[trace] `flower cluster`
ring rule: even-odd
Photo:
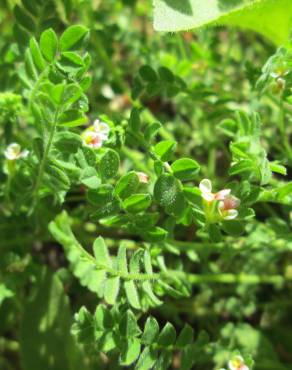
[[[249,370],[249,367],[245,364],[244,360],[241,356],[237,355],[228,362],[228,366],[229,370]],[[222,370],[226,370],[224,369],[219,369]]]
[[[210,209],[209,205],[218,204],[217,210],[218,210],[221,219],[230,220],[234,219],[238,216],[238,212],[236,208],[238,208],[240,204],[240,200],[231,194],[231,189],[223,189],[216,193],[212,193],[212,182],[208,179],[204,179],[200,182],[199,186],[201,193],[202,198],[204,199]]]
[[[95,120],[93,124],[82,133],[82,137],[85,145],[86,145],[92,148],[97,149],[101,148],[104,142],[108,140],[108,138],[110,130],[109,126],[105,123],[98,119],[96,120]]]
[[[26,150],[21,151],[21,146],[17,143],[13,143],[9,144],[4,153],[5,156],[7,160],[12,161],[14,161],[21,158],[25,158],[28,156],[29,152],[30,151]]]

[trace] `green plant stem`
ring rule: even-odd
[[[185,278],[192,284],[213,283],[236,284],[240,283],[241,284],[282,284],[286,280],[292,280],[290,279],[286,279],[280,275],[266,275],[244,274],[245,273],[239,274],[226,273],[218,274],[189,274],[182,272],[175,271],[169,270],[168,273],[171,274],[175,274],[179,277]]]
[[[39,86],[43,80],[47,75],[48,72],[51,65],[47,65],[43,71],[42,71],[38,77],[38,79],[34,85],[32,89],[30,95],[29,104],[29,108],[31,111],[32,107],[32,104],[34,100],[36,92],[37,92]]]
[[[279,106],[279,118],[278,125],[282,141],[284,148],[290,160],[292,160],[292,150],[289,143],[288,134],[286,133],[285,120],[285,114],[284,103],[282,99],[280,99]]]
[[[172,133],[168,131],[162,126],[159,130],[159,135],[165,140],[174,140],[174,137]],[[148,123],[152,123],[156,121],[157,121],[157,119],[148,108],[143,111],[143,115],[145,119]],[[138,105],[143,108],[143,104],[139,101],[138,100]]]
[[[123,147],[121,151],[127,157],[131,159],[137,169],[149,175],[152,173],[143,163],[141,160],[142,159],[137,156],[142,154],[137,152],[126,147]]]
[[[182,34],[178,33],[176,35],[176,39],[178,44],[179,50],[181,55],[180,55],[182,59],[187,60],[189,59],[187,53],[183,37],[182,38]]]
[[[6,185],[5,190],[5,199],[8,205],[10,204],[10,191],[12,179],[14,175],[15,171],[15,165],[16,165],[15,161],[11,161],[7,160],[8,176]]]
[[[143,137],[140,136],[142,135],[137,135],[137,134],[133,132],[129,132],[129,134],[133,136],[133,137],[139,144],[149,155],[154,161],[158,161],[162,163],[164,167],[167,172],[172,173],[171,167],[170,167],[169,163],[161,161],[161,160],[155,153],[150,145],[146,143]]]
[[[205,245],[205,244],[201,242],[197,242],[189,241],[191,242],[185,241],[173,240],[169,240],[168,243],[175,246],[175,247],[179,248],[179,250],[187,252],[191,250],[196,251],[200,250],[204,250],[206,246]],[[220,242],[221,243],[212,243],[212,246],[211,244],[210,249],[212,248],[216,250],[223,248],[226,246],[224,243]]]
[[[209,150],[208,163],[208,175],[210,178],[210,175],[215,176],[216,162],[216,150],[213,144],[212,144]]]
[[[42,181],[45,170],[45,168],[47,161],[51,148],[53,141],[54,136],[58,120],[59,113],[59,109],[57,109],[55,115],[53,123],[52,123],[50,131],[49,136],[45,149],[43,156],[41,160],[38,173],[33,192],[33,204],[32,208],[34,208],[38,198],[38,194]]]
[[[237,237],[235,243],[234,238],[231,237],[226,239],[225,243],[221,242],[216,243],[212,242],[208,247],[208,249],[216,251],[220,250],[224,248],[229,248],[235,250],[241,251],[250,248],[249,244],[245,242],[245,237]],[[202,251],[207,247],[204,243],[189,241],[169,240],[168,243],[175,246],[181,250],[186,252],[191,250],[198,251]],[[279,252],[282,248],[285,252],[287,245],[287,239],[277,238],[277,239],[269,241],[269,248],[276,248]],[[289,238],[289,235],[286,236]],[[265,246],[260,246],[263,247]]]

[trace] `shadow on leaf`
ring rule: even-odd
[[[185,15],[189,15],[189,16],[193,15],[193,12],[192,7],[189,0],[183,0],[179,1],[175,0],[163,0],[168,6],[179,12],[184,14]]]
[[[231,10],[236,7],[237,7],[247,1],[239,0],[218,0],[218,5],[219,9],[224,10],[222,11],[227,11]]]

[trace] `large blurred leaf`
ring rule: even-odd
[[[276,44],[280,44],[288,40],[292,25],[292,0],[210,0],[206,1],[198,0],[154,0],[154,26],[157,31],[176,31],[187,30],[208,25],[229,25],[242,27],[251,29],[264,35]]]
[[[74,350],[74,343],[70,333],[71,322],[71,318],[68,300],[64,293],[62,284],[56,276],[47,271],[43,271],[43,273],[39,280],[37,290],[27,303],[24,309],[21,331],[21,354],[22,368],[25,370],[38,370],[42,369],[51,370],[70,370],[77,369],[79,361],[76,361],[76,353]]]

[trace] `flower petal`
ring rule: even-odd
[[[240,200],[234,196],[230,195],[229,195],[225,197],[224,202],[224,208],[226,211],[229,210],[238,208],[240,204]]]
[[[233,208],[238,208],[239,207],[241,202],[239,198],[238,200],[238,198],[233,196],[232,199],[233,204]]]
[[[215,194],[215,199],[218,200],[223,200],[231,193],[231,189],[224,189],[220,191]]]
[[[215,198],[214,199],[214,194],[213,194],[210,192],[202,192],[201,197],[202,195],[202,198],[209,202],[212,202]]]
[[[100,132],[95,135],[99,136],[99,138],[103,141],[109,140],[108,139],[108,134],[105,134],[101,132]]]
[[[84,144],[92,148],[98,149],[99,148],[104,144],[102,143],[108,139],[108,137],[104,135],[89,129],[82,133],[82,136]]]
[[[101,147],[103,143],[103,140],[100,135],[95,135],[94,137],[89,144],[92,148],[96,148],[97,149]]]
[[[208,179],[204,179],[200,182],[199,186],[199,190],[200,189],[202,193],[211,193],[212,189],[212,184],[210,180]]]
[[[238,215],[238,211],[235,209],[229,209],[226,213],[226,215],[224,217],[225,220],[230,220],[235,219]]]
[[[95,131],[99,131],[100,120],[98,119],[96,119],[93,124],[93,126]]]
[[[85,130],[81,135],[81,136],[83,140],[86,145],[91,143],[90,142],[92,141],[96,134],[95,133],[95,132],[89,129]]]
[[[94,125],[94,131],[97,133],[99,133],[107,136],[108,135],[110,130],[109,126],[105,123],[101,121],[98,119],[97,118],[94,122],[93,127]]]
[[[99,126],[100,128],[100,133],[105,134],[103,135],[108,135],[110,131],[110,130],[109,126],[105,123],[104,122],[100,122]]]
[[[228,366],[229,370],[238,370],[238,366],[234,365],[234,362],[233,361],[229,361],[228,364]]]
[[[223,211],[224,207],[224,201],[219,201],[218,206],[218,208],[221,214],[221,211]]]
[[[4,153],[5,157],[9,160],[15,160],[20,157],[21,153],[21,148],[19,144],[17,143],[12,143],[10,144],[9,144]]]

